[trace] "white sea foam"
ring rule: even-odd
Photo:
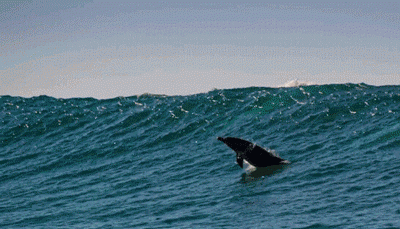
[[[315,83],[310,82],[300,81],[297,79],[293,80],[287,82],[283,85],[280,87],[295,87],[302,86],[315,85]]]

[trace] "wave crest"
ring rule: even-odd
[[[311,82],[299,81],[297,78],[296,80],[292,80],[287,82],[283,85],[280,87],[294,87],[305,86],[314,85],[316,84]]]

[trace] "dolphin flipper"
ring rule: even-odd
[[[243,167],[243,158],[239,157],[238,155],[236,158],[237,165],[238,164],[242,169]]]

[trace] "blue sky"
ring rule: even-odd
[[[316,84],[343,83],[365,83],[375,85],[400,85],[400,3],[355,1],[345,2],[280,2],[246,3],[237,1],[225,2],[170,2],[166,1],[150,2],[107,0],[98,1],[74,0],[10,1],[0,1],[0,95],[8,95],[29,97],[43,94],[56,97],[84,97],[107,98],[148,93],[175,95],[183,95],[206,92],[214,88],[237,88],[253,86],[280,87],[292,80]]]

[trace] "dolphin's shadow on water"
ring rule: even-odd
[[[253,171],[248,171],[243,173],[241,179],[240,183],[246,183],[259,180],[273,175],[278,174],[284,171],[284,169],[285,169],[291,165],[271,165],[273,166],[264,167],[260,167]]]

